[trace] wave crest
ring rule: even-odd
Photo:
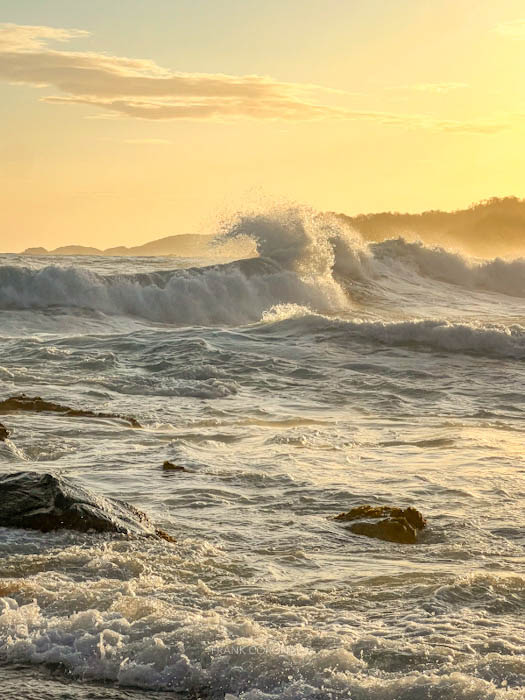
[[[268,308],[280,303],[296,303],[298,299],[303,304],[326,313],[336,310],[338,301],[332,290],[321,283],[316,285],[303,280],[293,273],[257,260],[218,266],[158,273],[134,275],[102,276],[82,268],[49,266],[39,270],[15,267],[0,267],[0,309],[43,309],[55,307],[86,308],[108,314],[121,314],[157,322],[181,325],[243,324],[257,321]]]
[[[473,290],[489,291],[516,297],[525,297],[525,259],[506,260],[499,258],[484,260],[471,259],[460,254],[440,247],[429,247],[420,242],[408,242],[403,237],[369,245],[375,259],[387,265],[396,262],[409,267],[422,277],[451,284]]]

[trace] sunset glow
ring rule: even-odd
[[[176,233],[210,233],[220,212],[265,195],[308,204],[318,209],[348,213],[460,208],[490,196],[523,195],[525,19],[521,0],[504,0],[498,3],[462,0],[382,2],[252,1],[144,2],[129,0],[125,3],[7,0],[1,5],[0,58],[3,140],[0,165],[2,221],[0,244],[5,252],[40,245],[51,247],[72,243],[97,246],[132,245]]]

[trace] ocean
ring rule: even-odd
[[[523,444],[525,436],[525,260],[472,260],[456,252],[401,238],[370,244],[336,221],[294,208],[239,218],[222,232],[227,240],[250,239],[254,252],[238,261],[210,259],[0,256],[0,399],[23,393],[69,406],[135,416],[144,427],[138,430],[118,420],[23,412],[0,416],[12,435],[0,447],[0,473],[28,470],[65,474],[101,494],[133,503],[176,539],[176,543],[120,535],[0,528],[0,696],[7,699],[168,698],[239,700],[522,700],[525,696],[525,501]],[[360,504],[414,506],[429,520],[416,545],[398,544],[352,534],[333,516]],[[166,459],[186,471],[164,471]]]

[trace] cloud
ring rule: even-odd
[[[401,90],[433,93],[440,94],[444,94],[459,89],[467,88],[468,84],[461,82],[441,82],[437,83],[422,83],[409,85],[397,86],[389,89],[394,90]]]
[[[61,94],[43,96],[43,102],[62,105],[83,104],[101,111],[100,116],[107,118],[131,118],[145,120],[223,120],[250,119],[282,121],[346,120],[376,122],[384,125],[452,132],[491,134],[508,127],[507,121],[466,121],[442,120],[420,115],[355,110],[326,104],[313,98],[340,91],[316,85],[282,82],[267,76],[251,75],[238,76],[225,74],[174,72],[162,67],[150,60],[120,57],[102,53],[57,50],[49,47],[50,42],[62,42],[87,35],[83,30],[0,24],[0,81],[57,89]],[[443,92],[463,85],[459,83],[429,83],[414,87]]]
[[[178,104],[148,101],[112,100],[98,100],[94,98],[48,97],[43,101],[59,104],[81,103],[104,107],[110,111],[106,116],[124,116],[147,120],[169,120],[180,119],[203,120],[217,119],[228,120],[243,118],[248,118],[287,121],[310,121],[324,119],[374,122],[389,126],[401,127],[407,129],[424,129],[434,131],[477,134],[494,134],[510,127],[509,119],[489,119],[468,121],[439,119],[417,114],[404,114],[376,111],[362,111],[282,100],[267,100],[257,103],[250,101],[222,101],[212,100],[208,102],[192,103],[182,102]]]
[[[347,110],[311,103],[284,95],[280,96],[267,95],[258,98],[246,97],[224,97],[204,96],[199,99],[177,99],[127,98],[115,99],[90,96],[58,96],[44,97],[43,101],[56,104],[85,104],[103,108],[107,111],[108,116],[115,115],[147,120],[169,120],[180,119],[203,120],[230,120],[242,118],[293,121],[308,121],[329,118],[343,118],[354,114]],[[362,113],[355,113],[356,118]]]
[[[515,20],[509,21],[499,24],[496,28],[496,32],[508,38],[516,40],[525,40],[525,19],[517,19]]]
[[[510,118],[481,119],[477,120],[464,120],[442,119],[416,114],[403,114],[383,112],[354,112],[348,111],[343,116],[348,119],[353,118],[380,122],[386,125],[402,127],[410,129],[424,129],[432,131],[448,132],[452,133],[489,134],[497,133],[510,127]]]
[[[42,26],[19,25],[7,23],[2,23],[0,26],[0,52],[11,51],[24,51],[37,50],[43,48],[48,41],[57,41],[62,42],[67,41],[73,38],[88,36],[89,32],[74,29],[72,30]]]

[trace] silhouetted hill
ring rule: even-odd
[[[420,214],[409,214],[393,212],[360,215],[351,217],[344,214],[335,214],[336,217],[360,232],[365,239],[377,241],[400,236],[407,238],[419,238],[428,243],[446,246],[459,247],[476,256],[525,255],[525,200],[514,197],[488,199],[466,209],[449,212],[434,210],[424,212]]]
[[[200,255],[207,249],[214,237],[210,235],[186,234],[180,234],[166,237],[152,241],[142,245],[128,248],[124,247],[111,248],[104,251],[104,255],[159,256],[175,255],[184,257],[187,256]]]
[[[73,245],[63,246],[55,249],[53,252],[54,255],[97,255],[102,253],[99,249],[93,247]]]
[[[41,247],[40,247],[32,247],[27,249],[21,254],[32,255],[46,255],[50,253],[45,248]]]
[[[206,253],[213,238],[211,235],[181,234],[158,239],[139,246],[129,247],[121,246],[102,250],[97,248],[75,245],[63,246],[49,251],[44,248],[29,248],[22,252],[28,255],[94,255],[117,256],[166,256],[173,255],[183,257],[199,256]]]

